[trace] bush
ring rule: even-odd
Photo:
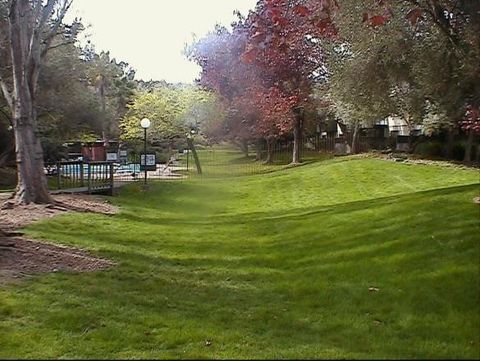
[[[441,157],[443,153],[443,145],[441,142],[437,141],[429,141],[422,143],[418,144],[415,150],[415,153],[425,157]]]
[[[16,170],[12,168],[1,168],[0,171],[0,189],[12,189],[16,187],[17,181]]]
[[[461,143],[457,143],[453,145],[452,151],[452,155],[453,159],[459,161],[463,161],[463,160],[465,156],[465,145]]]
[[[159,163],[167,163],[170,158],[168,154],[163,152],[156,152],[156,162]]]

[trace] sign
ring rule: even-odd
[[[119,153],[120,157],[127,157],[127,150],[120,150]]]
[[[141,171],[147,170],[148,171],[155,171],[156,169],[156,157],[155,153],[147,153],[146,156],[146,167],[145,164],[145,154],[141,154],[140,167]]]
[[[118,159],[117,153],[107,153],[106,158],[107,161],[117,161]]]

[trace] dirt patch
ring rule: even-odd
[[[17,237],[9,237],[5,238],[0,238],[0,284],[10,283],[29,275],[40,273],[55,272],[84,272],[102,270],[112,267],[114,263],[107,260],[95,257],[82,250],[69,247],[64,247],[26,239]]]
[[[42,219],[69,212],[90,212],[111,215],[118,212],[118,208],[99,197],[84,195],[54,195],[55,203],[50,205],[38,205],[34,204],[23,206],[16,206],[7,202],[3,203],[7,197],[3,194],[0,201],[3,205],[0,211],[0,285],[20,279],[25,276],[39,273],[54,272],[84,272],[102,270],[113,266],[114,262],[92,256],[87,252],[76,248],[60,246],[23,238],[21,234],[17,229]]]
[[[32,204],[23,206],[19,206],[6,202],[0,209],[0,229],[7,230],[14,230],[45,218],[50,218],[56,215],[72,211],[79,212],[88,212],[112,215],[118,212],[118,207],[112,205],[103,199],[99,197],[77,194],[79,195],[54,195],[55,204],[43,205]]]

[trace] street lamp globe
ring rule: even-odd
[[[151,123],[151,121],[147,118],[143,118],[141,121],[141,127],[145,129],[148,129],[150,127]]]

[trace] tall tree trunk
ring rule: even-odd
[[[13,81],[13,90],[10,102],[15,140],[18,181],[17,187],[14,197],[14,201],[19,204],[40,203],[49,203],[53,202],[48,190],[44,169],[43,152],[37,132],[37,120],[35,106],[35,96],[39,73],[40,61],[40,50],[33,47],[29,42],[31,29],[29,29],[31,19],[25,18],[31,6],[27,0],[20,0],[12,2],[9,19],[10,23],[10,35]],[[35,38],[35,31],[31,41],[41,41]]]
[[[272,164],[273,162],[273,148],[275,140],[273,139],[267,138],[267,158],[265,163],[268,164]]]
[[[476,162],[479,163],[480,163],[480,143],[477,143],[476,159]]]
[[[408,123],[409,124],[408,129],[409,129],[408,142],[408,153],[412,154],[413,152],[414,144],[413,127]]]
[[[50,203],[53,201],[49,193],[46,177],[44,171],[44,164],[42,147],[38,138],[35,134],[33,123],[33,119],[26,117],[13,118],[16,125],[14,129],[16,144],[16,153],[18,181],[14,201],[19,204],[40,203]]]
[[[354,126],[354,130],[352,142],[352,152],[353,154],[357,154],[358,152],[358,148],[359,124],[356,122]]]
[[[194,145],[193,139],[189,137],[187,137],[187,142],[189,147],[192,152],[193,157],[196,165],[197,171],[197,173],[201,175],[202,173],[201,165],[200,163],[196,149]]]
[[[474,138],[474,134],[473,131],[469,130],[468,133],[467,146],[466,144],[465,152],[464,163],[469,164],[470,164],[472,160],[471,158],[473,142]]]
[[[454,140],[455,136],[453,127],[449,127],[447,130],[447,135],[446,148],[445,157],[448,159],[452,159],[453,157],[453,150]]]
[[[415,125],[411,118],[410,114],[406,113],[405,115],[404,113],[404,118],[407,124],[408,134],[408,153],[413,153],[414,149],[414,127]]]
[[[294,165],[299,164],[301,163],[300,154],[300,145],[302,133],[301,128],[301,115],[297,114],[295,116],[293,132],[294,136],[292,163]]]
[[[242,150],[246,158],[250,157],[249,156],[249,151],[248,140],[244,138],[241,141]]]
[[[257,139],[255,146],[256,152],[256,156],[255,160],[257,161],[261,161],[262,159],[262,139]]]

